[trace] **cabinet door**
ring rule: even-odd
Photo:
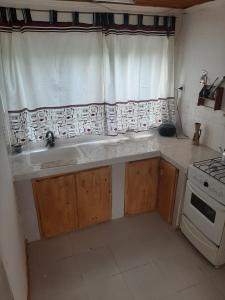
[[[129,215],[152,211],[156,208],[157,193],[158,185],[158,177],[159,159],[158,158],[145,160],[140,161],[130,162],[126,164],[126,178],[125,207],[125,214]]]
[[[112,211],[111,188],[111,167],[105,167],[86,171],[78,172],[76,176],[77,190],[77,196],[78,200],[77,202],[78,214],[78,218],[79,228],[82,228],[92,224],[100,223],[111,219]]]
[[[159,179],[158,200],[158,211],[163,218],[169,223],[172,223],[173,214],[175,199],[178,174],[178,170],[172,165],[168,162],[162,159],[160,162],[160,172]]]
[[[40,229],[42,236],[46,238],[74,230],[77,226],[76,198],[75,184],[74,175],[61,175],[63,176],[54,177],[43,179],[33,181],[33,186],[39,218],[39,223]]]

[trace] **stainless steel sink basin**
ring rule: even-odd
[[[67,148],[54,148],[37,152],[34,152],[30,154],[30,163],[33,165],[38,165],[42,168],[46,168],[55,167],[76,163],[77,159],[82,156],[82,154],[78,147],[71,147]]]
[[[150,139],[149,138],[154,136],[154,132],[151,132],[148,131],[144,132],[140,132],[136,133],[134,132],[130,132],[127,134],[130,138],[132,140],[146,139]]]
[[[107,145],[123,143],[130,140],[130,138],[125,136],[121,137],[109,137],[102,139],[86,141],[81,142],[76,145],[82,146],[91,145],[89,146],[102,145]]]

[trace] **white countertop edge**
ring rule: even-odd
[[[123,156],[115,158],[110,159],[106,159],[78,164],[63,166],[52,168],[48,168],[36,171],[28,172],[25,174],[13,175],[14,182],[35,179],[43,177],[56,176],[62,174],[71,173],[95,168],[100,167],[121,163],[125,163],[131,161],[141,160],[151,158],[161,157],[165,159],[169,162],[173,164],[176,168],[185,173],[187,172],[187,168],[179,164],[168,156],[162,153],[158,150],[154,151],[143,153],[127,156]]]
[[[122,144],[122,148],[119,151],[116,156],[113,156],[113,151],[108,157],[100,154],[92,156],[91,151],[89,154],[90,158],[87,156],[76,163],[63,166],[62,165],[57,167],[41,169],[40,168],[36,169],[31,166],[23,166],[23,159],[21,166],[20,163],[12,168],[14,182],[36,179],[43,177],[48,177],[71,173],[95,168],[133,161],[159,157],[163,158],[175,166],[181,173],[187,174],[188,168],[193,162],[219,157],[220,154],[214,150],[203,145],[197,146],[192,146],[191,140],[187,139],[166,138],[164,137],[155,136],[149,140],[144,140],[145,143],[151,142],[150,147],[146,144],[146,148],[141,145],[140,149],[136,151],[132,148],[138,144],[144,142],[140,140],[133,141],[129,144],[128,151],[130,146],[133,153],[126,152],[126,147],[123,152],[123,147],[126,143]],[[121,147],[121,143],[117,145]],[[87,147],[84,144],[83,147]]]

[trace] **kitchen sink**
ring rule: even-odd
[[[149,139],[149,138],[154,136],[154,132],[152,131],[147,131],[143,132],[131,132],[127,133],[127,136],[129,136],[131,140],[145,139]]]
[[[130,140],[130,138],[126,136],[118,137],[108,137],[100,139],[85,141],[79,143],[76,145],[83,146],[88,145],[92,146],[99,145],[107,145],[123,143]]]
[[[36,152],[30,153],[30,161],[31,165],[38,165],[42,168],[44,168],[57,167],[76,163],[77,159],[81,157],[82,156],[82,152],[80,151],[78,147],[60,148],[62,147],[58,148],[51,148],[44,150]]]
[[[153,132],[144,132],[138,133],[130,132],[125,135],[110,137],[100,138],[102,137],[90,138],[83,138],[66,141],[57,141],[57,145],[52,148],[33,149],[29,152],[28,157],[28,163],[33,166],[37,166],[42,169],[58,167],[70,165],[78,163],[79,160],[85,158],[83,157],[88,157],[88,159],[93,161],[102,157],[108,158],[112,156],[116,156],[123,151],[120,146],[124,147],[127,146],[126,149],[132,152],[133,147],[134,146],[130,147],[130,141],[132,144],[133,141],[138,139],[143,140],[147,139],[152,136],[153,136]]]

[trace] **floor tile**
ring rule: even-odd
[[[185,257],[179,257],[179,255],[176,257],[171,257],[163,258],[156,260],[156,262],[159,267],[166,278],[167,281],[173,291],[178,291],[197,284],[208,278],[206,274],[201,270],[189,256]]]
[[[59,291],[52,291],[40,292],[33,296],[32,299],[33,300],[90,300],[87,293],[86,288],[82,287],[74,289]]]
[[[64,236],[57,237],[46,240],[43,240],[31,243],[28,247],[29,262],[31,266],[39,264],[39,268],[42,264],[44,266],[43,267],[58,260],[72,256],[72,248],[71,243],[68,237],[68,235],[64,235]]]
[[[159,235],[163,234],[163,233],[167,234],[172,231],[174,231],[172,229],[156,212],[151,213],[143,214],[142,214],[129,217],[129,225],[132,230],[133,235],[137,235],[140,237],[145,236],[143,237],[148,237],[155,238]]]
[[[133,295],[135,300],[155,300],[167,295],[171,292],[170,288],[167,283],[166,278],[156,264],[150,262],[150,264],[140,267],[131,270],[122,274],[122,275]]]
[[[110,251],[106,247],[102,247],[100,248],[94,248],[86,252],[76,255],[76,258],[79,263],[81,271],[86,282],[90,283],[98,279],[110,277],[111,276],[119,273],[120,272],[116,263]]]
[[[31,288],[32,294],[34,298],[41,294],[43,295],[43,298],[49,296],[50,299],[54,295],[64,295],[66,292],[69,298],[70,293],[72,295],[80,288],[84,285],[83,278],[79,268],[79,265],[73,256],[68,258],[62,259],[56,262],[47,268],[44,272],[42,271],[31,274]]]
[[[100,281],[98,281],[88,286],[87,289],[89,297],[90,300],[132,300],[134,299],[121,275],[116,275]]]
[[[179,256],[184,255],[185,257],[186,253],[187,252],[191,253],[190,252],[189,248],[188,251],[184,241],[179,240],[181,239],[177,237],[177,233],[174,231],[165,231],[161,232],[161,230],[156,237],[156,235],[152,236],[149,236],[149,238],[144,240],[144,242],[146,249],[148,249],[149,254],[151,259],[159,258],[168,258],[179,255]]]
[[[130,217],[126,217],[114,220],[113,220],[104,224],[102,224],[101,231],[103,235],[104,242],[107,244],[107,243],[116,242],[120,242],[120,241],[128,238],[129,237],[134,235],[133,229],[130,222]]]
[[[225,298],[225,266],[222,266],[222,267],[218,269],[214,269],[211,273],[210,279],[215,287],[218,288],[223,294]]]
[[[213,300],[225,300],[225,267],[216,270],[189,242],[180,231],[174,231],[172,227],[165,223],[157,213],[149,213],[115,220],[58,237],[47,240],[31,243],[29,247],[29,264],[31,283],[32,300],[120,300],[179,300]]]
[[[163,259],[168,261],[173,260],[188,261],[194,264],[196,267],[201,269],[205,274],[205,275],[209,275],[213,268],[213,267],[192,245],[184,236],[179,230],[175,230],[171,230],[166,232],[162,232],[156,237],[150,237],[149,239],[145,239],[144,242],[146,249],[148,249],[149,257],[152,260],[159,260]]]
[[[139,239],[134,237],[130,237],[117,242],[109,243],[109,247],[116,261],[121,272],[124,271],[131,269],[138,266],[144,265],[150,262],[148,250],[144,245],[142,239]]]
[[[211,286],[209,282],[205,282],[189,288],[188,288],[176,293],[162,299],[159,300],[225,300],[225,297],[217,290],[213,287]]]
[[[99,225],[88,228],[73,232],[74,233],[69,234],[69,238],[71,242],[72,248],[72,252],[73,254],[77,254],[85,252],[90,250],[93,248],[101,247],[105,245],[104,235],[103,231],[102,227],[103,228],[105,224],[99,224]]]

